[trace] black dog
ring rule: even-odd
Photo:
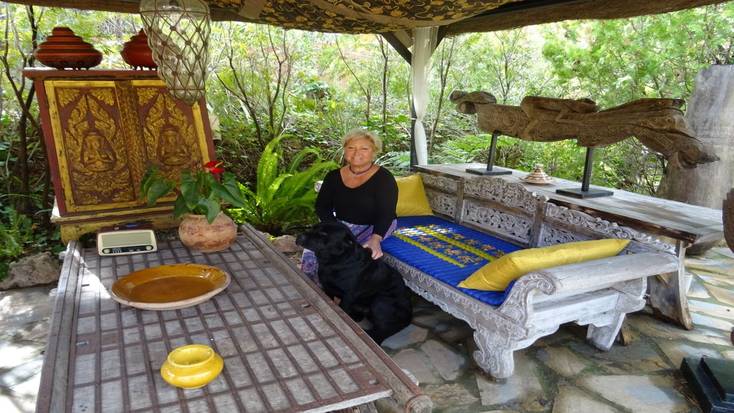
[[[364,248],[357,240],[353,233],[344,225],[338,222],[324,222],[316,225],[308,231],[297,237],[297,244],[314,252],[318,261],[318,277],[324,291],[331,299],[338,298],[340,307],[352,318],[357,321],[367,318],[373,326],[367,332],[374,341],[378,343],[409,325],[412,317],[412,306],[404,283],[400,274],[381,259],[375,260],[371,259],[371,250]]]

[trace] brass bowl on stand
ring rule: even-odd
[[[543,170],[543,164],[536,164],[532,172],[522,179],[523,182],[531,184],[540,185],[546,185],[550,184],[554,182],[553,178],[546,174]]]

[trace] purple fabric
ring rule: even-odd
[[[310,279],[318,284],[318,263],[315,254],[311,251],[304,248],[301,260],[301,269]],[[358,242],[362,244],[366,243],[372,235],[374,229],[372,225],[362,225],[354,224],[344,221],[339,221],[346,225],[357,238]],[[389,237],[396,228],[398,220],[394,219],[387,231],[383,240]]]

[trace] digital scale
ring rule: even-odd
[[[154,233],[152,229],[118,229],[116,230],[99,232],[97,235],[97,247],[99,256],[111,256],[153,252],[157,250],[157,245]]]

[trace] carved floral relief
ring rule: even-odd
[[[134,201],[136,196],[131,180],[128,164],[129,160],[124,138],[122,134],[118,106],[113,87],[102,88],[78,87],[58,88],[57,101],[65,161],[68,168],[68,177],[74,204],[81,206]]]
[[[177,179],[180,170],[192,168],[204,162],[198,149],[198,141],[193,120],[162,87],[138,87],[136,92],[141,109],[139,112],[140,122],[143,127],[143,135],[147,159],[153,160],[165,175],[172,179]]]
[[[49,119],[52,131],[51,137],[58,165],[52,172],[59,197],[59,209],[61,216],[71,213],[90,213],[112,209],[146,207],[139,195],[140,182],[148,165],[156,165],[171,179],[178,178],[181,170],[205,163],[208,159],[207,129],[198,107],[183,107],[168,94],[162,82],[144,79],[140,80],[55,79],[46,82],[48,106],[41,110]]]

